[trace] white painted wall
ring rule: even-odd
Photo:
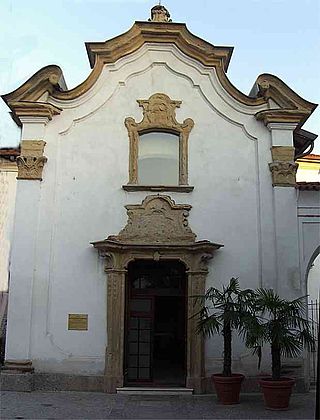
[[[305,162],[299,163],[299,165],[296,178],[298,183],[299,182],[320,182],[320,164],[318,165],[313,164],[312,160],[310,160],[310,163]]]
[[[282,144],[292,144],[292,129],[274,133],[273,140],[269,129],[255,119],[254,114],[267,106],[249,107],[234,100],[222,88],[214,72],[182,54],[173,46],[147,44],[135,53],[105,67],[99,79],[89,92],[77,99],[68,102],[49,98],[50,102],[62,108],[63,112],[47,124],[41,123],[37,132],[36,122],[23,132],[25,140],[40,132],[46,142],[45,153],[48,159],[44,169],[43,181],[21,181],[19,186],[16,221],[16,227],[28,221],[25,228],[15,230],[15,253],[10,300],[18,304],[24,294],[24,306],[28,316],[22,322],[14,311],[13,303],[9,309],[9,331],[6,358],[30,358],[38,371],[47,371],[97,374],[103,372],[106,342],[106,276],[103,270],[103,262],[89,243],[118,233],[127,221],[124,205],[140,203],[149,192],[126,192],[120,187],[128,182],[128,136],[123,121],[130,115],[138,121],[143,117],[136,99],[147,99],[158,91],[183,102],[177,112],[177,120],[181,122],[190,117],[196,122],[189,139],[189,183],[195,187],[192,193],[168,193],[178,203],[192,204],[189,223],[199,240],[205,239],[224,244],[211,263],[207,286],[224,284],[233,276],[239,277],[242,286],[255,288],[259,286],[274,287],[288,297],[301,294],[303,286],[299,276],[299,249],[291,243],[298,244],[297,191],[291,188],[273,189],[268,164],[271,160],[270,148],[279,138]],[[67,331],[67,313],[87,313],[89,317],[89,331]],[[239,370],[256,370],[256,364],[239,342],[234,353]],[[207,341],[206,354],[208,371],[212,370],[222,353],[218,338]],[[24,347],[17,345],[22,333],[27,343]],[[280,251],[286,245],[285,259]],[[27,256],[21,250],[29,246]],[[285,236],[290,228],[291,235]]]
[[[12,236],[16,189],[16,183],[17,169],[14,163],[11,163],[5,160],[0,159],[0,292],[7,291],[8,289],[10,254]]]
[[[307,282],[308,290],[309,300],[318,300],[320,303],[320,255],[318,255],[314,261],[312,265],[308,274],[308,278]]]

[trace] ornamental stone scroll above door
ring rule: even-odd
[[[118,235],[111,235],[107,239],[91,243],[105,259],[105,270],[107,274],[107,334],[108,340],[106,352],[105,377],[105,391],[113,394],[118,387],[123,387],[124,379],[123,365],[124,357],[124,338],[126,275],[129,262],[137,259],[152,260],[179,260],[185,265],[187,277],[187,293],[189,297],[205,293],[205,283],[208,272],[207,263],[213,256],[214,251],[223,246],[206,240],[196,242],[196,235],[192,231],[188,223],[188,217],[192,206],[185,204],[176,204],[169,196],[157,195],[150,195],[145,198],[141,204],[125,206],[127,210],[128,220],[126,225]],[[192,316],[196,310],[193,299],[189,299],[187,313],[187,370],[186,387],[193,388],[196,393],[203,393],[205,386],[204,345],[203,336],[196,334],[196,320]]]

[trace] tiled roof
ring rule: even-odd
[[[296,184],[296,188],[300,190],[307,191],[320,191],[320,182],[297,182]]]
[[[6,159],[11,161],[15,161],[18,155],[19,157],[20,153],[20,147],[16,147],[18,148],[0,148],[0,158]]]

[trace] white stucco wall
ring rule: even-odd
[[[311,160],[309,164],[305,162],[299,164],[298,170],[296,176],[297,182],[320,182],[320,164],[318,165],[312,164]]]
[[[243,287],[273,287],[287,297],[301,295],[303,286],[300,281],[299,252],[298,248],[297,193],[294,188],[273,188],[268,164],[271,160],[270,147],[281,138],[281,145],[292,144],[292,127],[274,135],[253,115],[267,106],[251,107],[239,103],[223,90],[213,70],[207,68],[182,54],[173,46],[146,44],[137,52],[105,68],[94,86],[80,98],[68,102],[48,99],[64,111],[46,125],[26,124],[23,133],[24,139],[43,138],[46,142],[45,155],[49,159],[44,169],[43,181],[19,181],[16,224],[23,227],[15,231],[14,262],[9,309],[7,351],[7,359],[32,359],[34,367],[41,371],[99,374],[103,372],[106,342],[106,276],[103,270],[103,262],[89,243],[118,233],[127,221],[124,205],[140,203],[149,192],[126,192],[120,187],[128,182],[128,160],[129,142],[124,120],[129,116],[141,121],[143,112],[136,102],[160,91],[183,103],[177,111],[177,121],[190,117],[196,122],[189,139],[189,184],[195,186],[192,193],[166,193],[178,203],[192,204],[189,223],[197,238],[224,244],[210,264],[207,286],[224,284],[233,276],[238,277]],[[67,331],[68,313],[88,313],[89,331]],[[206,353],[208,370],[212,370],[222,353],[218,338],[207,341]],[[255,371],[257,366],[240,343],[233,352],[240,370],[245,365]],[[22,305],[24,317],[14,311],[15,305]]]
[[[8,289],[10,254],[12,236],[16,189],[16,183],[17,169],[14,164],[0,158],[0,292],[7,291]]]
[[[307,282],[308,290],[309,300],[318,300],[320,303],[320,254],[314,261],[312,265],[308,274],[308,278]]]

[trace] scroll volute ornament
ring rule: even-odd
[[[125,123],[128,133],[130,145],[129,154],[129,184],[138,184],[138,160],[139,134],[152,131],[159,131],[170,132],[179,135],[180,143],[179,152],[179,185],[188,185],[188,141],[189,135],[194,125],[193,119],[189,118],[185,119],[181,124],[176,119],[176,108],[180,108],[181,101],[172,100],[166,95],[162,93],[156,93],[147,100],[137,100],[139,106],[143,108],[143,117],[142,121],[138,123],[131,117],[125,118]]]

